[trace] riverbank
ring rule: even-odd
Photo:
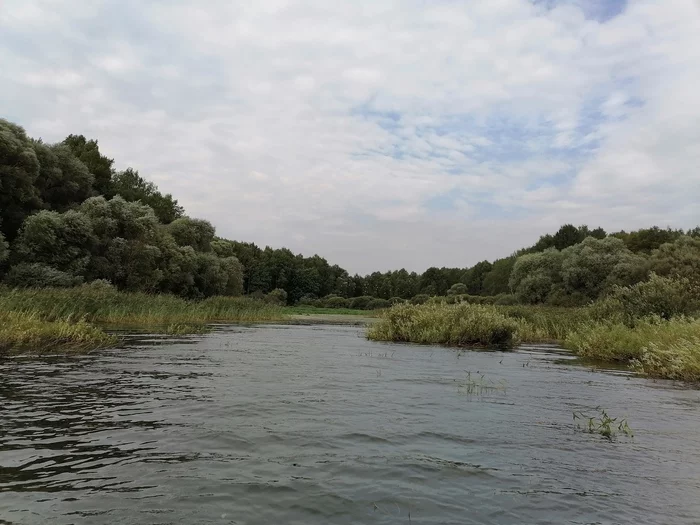
[[[281,321],[287,318],[281,307],[257,300],[237,297],[214,297],[199,301],[186,300],[171,295],[118,292],[110,286],[85,286],[67,289],[16,289],[0,288],[0,307],[2,327],[0,331],[0,353],[13,353],[29,351],[39,353],[58,351],[85,351],[115,344],[118,340],[106,331],[113,327],[123,327],[146,328],[153,332],[179,334],[202,332],[208,323],[221,322],[260,322]]]
[[[378,321],[368,328],[367,337],[374,341],[405,342],[454,346],[511,349],[522,343],[551,342],[559,344],[581,357],[605,363],[622,364],[644,376],[693,382],[700,381],[700,320],[685,315],[667,319],[651,315],[621,322],[622,316],[596,305],[579,308],[516,307],[462,304],[444,304],[399,305],[383,313]]]

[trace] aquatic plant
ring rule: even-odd
[[[633,433],[626,419],[611,418],[605,410],[600,407],[596,407],[597,415],[590,416],[581,412],[573,412],[573,419],[576,423],[575,429],[588,433],[599,434],[612,442],[619,433],[629,437],[633,437]]]
[[[655,369],[651,355],[657,355],[684,342],[691,342],[700,336],[700,321],[681,317],[667,321],[657,317],[650,317],[636,321],[634,328],[621,322],[600,322],[585,324],[570,332],[564,340],[564,346],[576,352],[579,356],[596,360],[628,363],[634,360],[639,361],[644,355],[647,366],[641,369],[650,370]],[[689,350],[687,354],[694,357],[700,362],[700,353]]]
[[[14,312],[0,311],[0,354],[6,354],[30,352],[44,353],[57,352],[84,351],[111,346],[117,343],[117,338],[82,320],[74,322],[68,320],[46,321],[36,314],[24,312]]]
[[[499,392],[506,393],[507,389],[507,382],[502,379],[496,382],[491,379],[487,379],[485,375],[478,372],[473,376],[471,372],[467,370],[466,378],[462,381],[458,383],[458,392],[470,395],[475,395],[479,396],[492,393]]]
[[[442,344],[458,346],[496,347],[509,348],[518,343],[517,337],[518,323],[504,315],[492,306],[461,303],[452,305],[444,304],[425,304],[421,305],[401,304],[393,307],[382,314],[378,322],[369,327],[367,334],[368,339],[383,341],[408,342],[423,344]]]

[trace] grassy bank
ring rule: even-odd
[[[628,364],[637,371],[650,377],[674,379],[689,381],[700,381],[700,321],[686,318],[679,318],[666,321],[659,318],[650,317],[636,321],[633,327],[621,323],[605,322],[582,326],[568,334],[563,343],[565,347],[574,351],[581,357],[607,362],[615,362]]]
[[[5,289],[0,290],[0,311],[6,311],[30,313],[46,321],[80,319],[95,323],[117,325],[166,326],[173,325],[200,324],[219,321],[244,322],[266,321],[282,319],[284,315],[280,307],[259,301],[244,298],[226,297],[214,297],[201,301],[190,301],[170,295],[155,295],[140,293],[122,293],[108,287],[94,287],[89,285],[70,289],[13,290]]]
[[[152,331],[179,334],[201,332],[204,324],[214,322],[259,322],[285,319],[285,315],[280,307],[252,299],[227,297],[214,297],[201,301],[190,301],[168,295],[152,295],[140,293],[121,293],[110,287],[88,286],[66,289],[16,289],[0,288],[0,324],[0,352],[33,350],[37,352],[60,351],[71,349],[82,351],[113,344],[116,340],[96,326],[126,326],[147,328]]]
[[[72,351],[78,352],[111,346],[117,342],[116,338],[106,333],[102,330],[84,321],[73,322],[67,321],[45,321],[35,314],[3,311],[0,314],[0,354],[9,354],[30,352],[41,353],[60,353]]]
[[[700,381],[700,320],[687,317],[679,317],[666,320],[660,317],[647,317],[636,319],[632,325],[620,321],[621,317],[595,307],[575,308],[557,308],[513,306],[428,304],[424,305],[400,305],[384,312],[376,323],[368,328],[367,336],[371,340],[451,345],[511,348],[521,342],[557,342],[582,357],[602,362],[621,363],[648,377],[675,379],[687,381]]]

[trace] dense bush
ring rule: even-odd
[[[667,320],[675,317],[692,315],[700,311],[700,287],[684,278],[669,278],[652,274],[649,280],[632,286],[616,286],[607,297],[597,302],[593,307],[600,312],[600,317],[615,318],[621,317],[624,322],[630,326],[634,325],[636,319],[652,316],[656,316]]]
[[[401,305],[395,306],[385,312],[379,321],[372,325],[368,331],[368,337],[374,340],[421,343],[422,344],[443,344],[461,346],[511,347],[517,342],[516,337],[519,323],[507,317],[491,306],[460,304],[455,305],[439,304],[425,304],[423,305]]]
[[[355,297],[350,300],[349,307],[353,309],[359,309],[363,310],[367,308],[369,304],[374,298],[370,296],[361,296],[359,297]]]
[[[377,298],[374,298],[367,304],[366,309],[370,310],[374,310],[387,308],[391,306],[389,300]]]
[[[266,301],[273,304],[284,305],[287,303],[287,293],[285,290],[277,288],[268,293],[265,297]]]
[[[430,296],[426,294],[418,294],[410,299],[410,303],[413,305],[419,305],[427,303],[430,299]]]
[[[350,304],[350,300],[342,297],[336,296],[326,297],[322,302],[323,306],[327,308],[333,308],[337,309],[344,308],[348,308]]]
[[[41,263],[20,263],[12,267],[5,278],[5,283],[12,287],[23,288],[43,288],[47,287],[58,288],[67,288],[76,286],[82,283],[82,277],[77,277],[53,268]]]

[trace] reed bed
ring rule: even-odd
[[[517,336],[519,324],[516,320],[508,317],[490,305],[472,305],[463,303],[454,305],[440,304],[427,304],[419,305],[401,304],[393,307],[382,314],[379,320],[368,329],[368,338],[373,340],[417,343],[422,344],[443,344],[448,345],[511,348],[519,342]]]
[[[214,297],[199,301],[190,301],[172,295],[119,292],[107,287],[101,288],[88,286],[69,289],[0,289],[0,311],[10,311],[31,314],[48,321],[67,320],[83,320],[99,324],[152,326],[193,325],[218,321],[249,322],[279,320],[285,317],[279,306],[248,298]]]
[[[46,321],[37,315],[24,312],[9,312],[0,310],[0,354],[33,353],[51,353],[82,352],[98,348],[108,347],[116,343],[117,339],[85,321],[72,322],[63,320],[59,321]]]

